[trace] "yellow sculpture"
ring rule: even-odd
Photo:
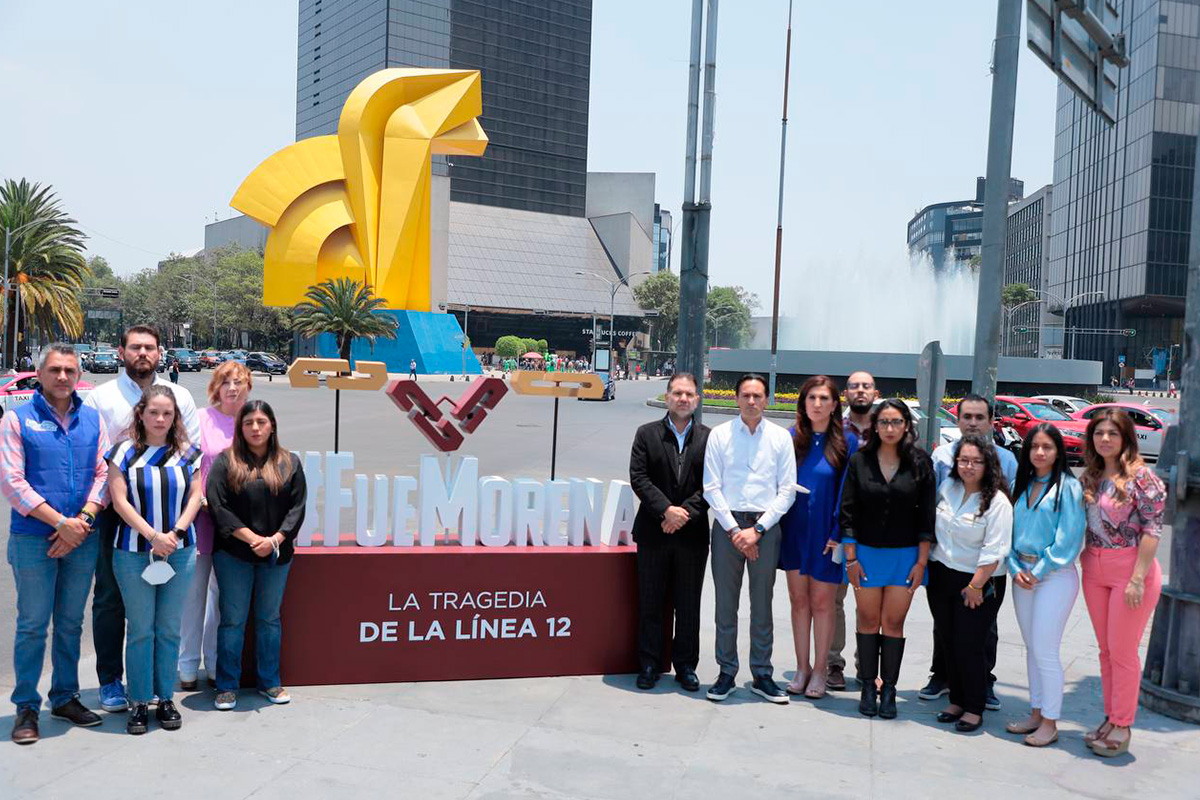
[[[387,300],[387,309],[430,311],[430,222],[431,156],[435,154],[482,155],[489,140],[476,119],[482,112],[480,73],[475,70],[405,69],[380,70],[363,80],[350,94],[341,113],[337,134],[305,139],[283,149],[263,161],[245,180],[231,200],[231,206],[270,228],[264,255],[264,304],[285,307],[299,303],[309,287],[329,278],[348,277],[371,285],[375,294]]]

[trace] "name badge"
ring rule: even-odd
[[[46,421],[38,421],[31,419],[26,419],[26,427],[32,431],[43,432],[54,432],[57,428],[54,422]]]

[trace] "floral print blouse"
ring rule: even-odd
[[[1117,500],[1115,483],[1108,479],[1102,480],[1094,502],[1086,504],[1087,521],[1086,546],[1112,549],[1138,546],[1144,534],[1160,538],[1166,497],[1166,488],[1162,480],[1144,465],[1126,485],[1126,500]]]

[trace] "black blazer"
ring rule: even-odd
[[[683,537],[688,540],[707,543],[709,534],[708,519],[708,504],[703,496],[704,455],[710,428],[694,423],[687,435],[683,452],[680,456],[675,434],[668,428],[668,417],[640,426],[635,435],[630,460],[630,483],[641,503],[635,519],[632,532],[635,543],[668,536],[661,528],[662,518],[670,505],[683,507],[689,514],[689,522],[671,536]]]

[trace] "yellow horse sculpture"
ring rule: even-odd
[[[264,255],[264,304],[287,307],[301,301],[307,288],[329,278],[348,277],[371,285],[375,294],[387,300],[387,309],[430,311],[430,218],[431,158],[433,154],[483,155],[488,139],[477,119],[482,113],[480,74],[477,70],[387,69],[371,74],[350,93],[341,113],[337,134],[304,139],[268,157],[248,176],[231,200],[231,206],[270,228]]]

